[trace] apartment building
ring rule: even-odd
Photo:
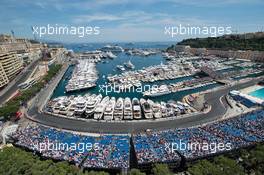
[[[4,71],[6,75],[9,80],[13,79],[19,72],[23,67],[23,61],[17,57],[16,53],[14,52],[6,52],[2,53],[1,51],[0,56],[0,64],[1,64]]]
[[[0,64],[0,88],[1,88],[9,83],[9,80],[7,76],[1,63]]]
[[[33,60],[41,57],[41,53],[42,49],[46,46],[44,44],[36,42],[32,42],[26,39],[22,38],[13,38],[12,36],[8,35],[0,35],[0,53],[5,52],[15,52],[17,53],[19,58],[24,59],[22,60],[27,64]]]

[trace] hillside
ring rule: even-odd
[[[236,35],[227,35],[219,37],[198,38],[192,39],[186,39],[178,43],[177,45],[189,45],[194,48],[209,48],[213,49],[232,50],[253,50],[264,51],[264,32],[260,32],[256,33],[251,33]]]

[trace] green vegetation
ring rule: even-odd
[[[136,169],[131,169],[131,172],[130,170],[129,175],[146,175],[146,174],[141,172],[140,170]]]
[[[55,175],[59,174],[60,175],[109,175],[105,172],[91,171],[84,171],[77,167],[66,162],[55,162],[51,160],[43,160],[39,157],[30,152],[25,151],[19,148],[13,147],[7,147],[0,151],[0,175],[40,175],[44,174]],[[193,164],[188,165],[186,172],[183,174],[200,175],[228,175],[232,174],[239,175],[247,175],[251,174],[260,175],[264,174],[264,144],[259,145],[251,149],[242,149],[235,152],[230,153],[223,155],[217,156],[209,160],[206,159],[200,160]],[[156,175],[171,175],[173,174],[170,170],[166,164],[155,164],[151,170],[151,174]],[[145,175],[147,174],[137,169],[131,169],[128,175]]]
[[[16,112],[19,110],[20,106],[24,104],[43,88],[47,82],[49,82],[58,72],[61,69],[62,65],[52,65],[49,69],[48,74],[43,77],[42,81],[39,82],[35,84],[30,88],[26,90],[22,91],[21,91],[20,95],[7,102],[4,106],[0,108],[0,117],[2,116],[6,119],[4,120],[8,120],[12,117],[15,116]]]
[[[154,175],[172,175],[173,174],[168,167],[168,165],[164,164],[155,164],[152,170]]]
[[[254,37],[246,38],[246,36],[242,35],[229,35],[229,37],[221,36],[223,37],[216,37],[200,38],[190,39],[186,39],[178,43],[178,45],[189,45],[193,48],[209,48],[213,49],[232,50],[251,50],[264,51],[264,36],[258,37]],[[174,47],[170,47],[171,50]]]
[[[108,173],[102,172],[93,172],[95,171],[87,172],[83,172],[77,167],[66,162],[60,162],[56,163],[51,160],[42,160],[37,156],[36,156],[29,152],[24,151],[18,148],[12,147],[8,147],[10,148],[4,148],[0,153],[0,175],[55,175],[108,175]]]
[[[206,160],[202,160],[187,170],[189,172],[194,175],[207,175],[212,174],[216,175],[231,174],[241,175],[245,174],[244,171],[244,170],[241,166],[237,164],[235,160],[230,159],[223,156],[222,156],[215,158],[213,162],[210,162]]]
[[[258,145],[253,149],[249,150],[242,149],[237,152],[228,154],[224,156],[223,155],[213,158],[213,160],[201,160],[194,164],[195,165],[190,165],[190,166],[187,171],[191,174],[194,175],[225,175],[233,174],[240,175],[253,174],[260,175],[264,174],[264,145],[262,144],[263,145]]]

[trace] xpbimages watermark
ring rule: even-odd
[[[42,37],[46,35],[69,35],[76,36],[81,38],[86,37],[92,35],[99,35],[100,33],[100,27],[96,26],[61,26],[57,24],[53,25],[48,24],[45,26],[32,26],[32,29],[33,35],[37,35],[40,37]]]
[[[41,151],[39,152],[52,151],[67,151],[65,152],[72,151],[77,151],[80,153],[88,152],[92,150],[94,150],[96,151],[100,149],[100,147],[99,143],[82,142],[76,143],[67,143],[57,142],[53,142],[49,140],[48,140],[44,142],[40,142],[34,143],[34,145],[35,149]]]
[[[221,35],[228,35],[232,33],[232,27],[230,26],[225,27],[221,26],[200,26],[190,26],[189,24],[185,26],[181,24],[177,26],[165,26],[164,30],[164,34],[167,35],[168,35],[173,38],[174,37],[176,37],[180,35],[197,35],[201,36],[202,35],[214,37]]]
[[[232,149],[232,144],[230,143],[223,143],[219,142],[219,143],[214,142],[210,142],[210,143],[205,141],[199,142],[198,141],[188,142],[187,143],[181,140],[179,142],[165,143],[165,150],[169,152],[169,153],[173,153],[176,151],[192,152],[203,151],[213,153],[224,151],[228,151]]]
[[[106,84],[100,84],[99,87],[99,93],[105,93],[103,94],[108,95],[110,93],[118,93],[135,92],[139,93],[155,91],[159,89],[159,86],[157,85],[144,85],[140,84],[139,86],[135,86],[130,84],[121,84],[123,85],[112,83],[114,84],[110,84],[104,83]]]

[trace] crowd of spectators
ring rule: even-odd
[[[164,162],[179,161],[179,156],[176,154],[184,156],[187,159],[194,159],[204,157],[242,147],[248,146],[255,143],[264,141],[264,110],[258,110],[241,116],[198,127],[177,129],[162,131],[149,131],[144,133],[134,134],[132,138],[138,162],[140,164],[155,162]]]
[[[169,163],[180,162],[183,155],[187,160],[195,159],[212,155],[251,145],[260,142],[264,142],[264,110],[257,110],[240,116],[196,127],[175,129],[159,131],[153,131],[149,130],[145,132],[134,134],[132,136],[132,142],[135,152],[138,164],[157,163],[155,162]],[[99,168],[122,169],[128,169],[130,164],[130,137],[118,135],[82,135],[55,129],[39,125],[30,125],[21,128],[12,136],[15,141],[15,144],[29,149],[38,152],[43,156],[59,160],[66,160],[74,163],[79,166],[87,168]],[[45,144],[52,143],[57,146],[56,143],[61,143],[71,145],[75,142],[75,147],[70,146],[69,148],[63,147],[65,149],[55,149],[58,147],[52,147],[53,149],[44,148],[40,143],[47,143]],[[80,143],[89,144],[88,149],[81,149],[85,146],[80,147]]]
[[[79,166],[94,168],[111,168],[124,169],[129,168],[129,152],[130,154],[129,136],[102,135],[98,136],[88,136],[76,134],[51,128],[38,125],[28,125],[27,127],[18,129],[18,131],[12,136],[15,141],[15,144],[26,148],[39,153],[43,156],[46,157],[58,160],[66,160],[74,163]]]

